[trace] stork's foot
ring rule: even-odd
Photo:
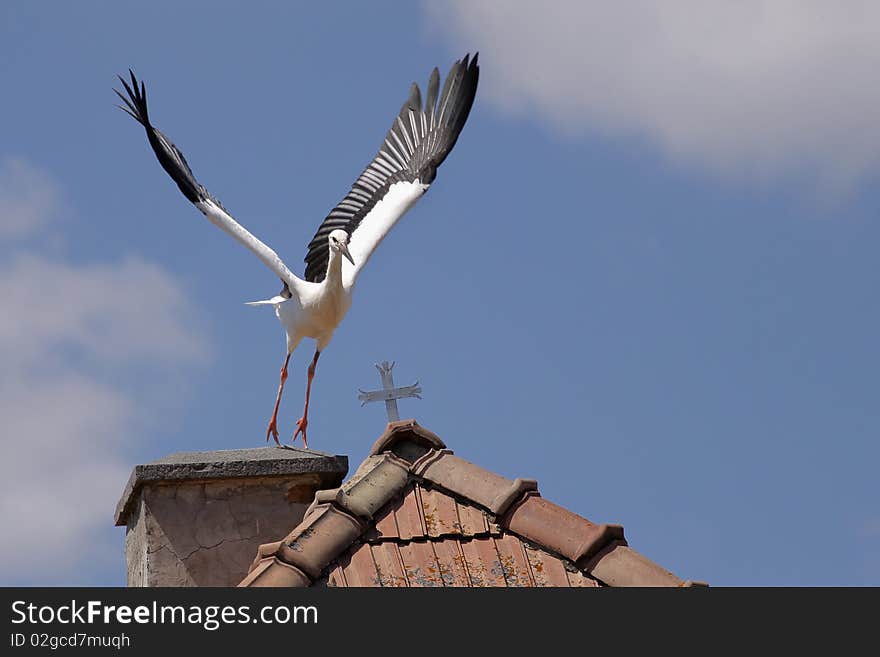
[[[292,440],[294,443],[301,432],[302,438],[304,447],[308,450],[306,428],[307,430],[308,421],[306,417],[301,417],[297,422],[295,432],[292,438]]]
[[[274,437],[275,442],[278,446],[282,446],[279,440],[279,433],[277,427],[276,419],[273,417],[270,421],[267,429],[266,438],[267,443],[270,437]]]

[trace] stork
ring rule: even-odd
[[[330,342],[334,332],[351,306],[353,290],[358,276],[386,235],[431,186],[438,168],[454,147],[472,107],[479,78],[478,54],[454,62],[440,91],[440,74],[436,67],[429,77],[424,105],[416,82],[377,152],[347,193],[322,222],[306,250],[304,279],[295,275],[271,248],[248,231],[197,181],[182,152],[165,135],[152,125],[148,112],[145,86],[129,68],[130,81],[118,76],[127,95],[113,89],[125,105],[118,106],[144,127],[149,143],[161,165],[187,199],[213,223],[254,253],[283,283],[280,293],[268,299],[248,304],[272,306],[286,333],[286,350],[274,407],[266,432],[279,446],[278,413],[292,353],[304,338],[312,338],[317,345],[308,370],[304,409],[291,440],[295,441],[300,434],[306,449],[310,392],[319,357]]]

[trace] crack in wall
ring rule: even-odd
[[[240,482],[187,483],[149,488],[143,491],[136,514],[137,520],[128,527],[127,538],[137,539],[138,554],[129,553],[129,584],[144,586],[234,586],[245,576],[259,545],[284,535],[301,520],[306,506],[288,501],[286,492],[292,480],[274,478],[244,485]]]
[[[201,545],[197,547],[184,556],[179,558],[179,560],[185,563],[197,553],[204,550],[212,550],[218,548],[227,543],[240,543],[253,541],[258,535],[235,538],[222,539],[214,545]]]

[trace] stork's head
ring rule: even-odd
[[[348,245],[349,239],[348,233],[344,230],[340,229],[335,229],[330,234],[328,238],[330,250],[331,253],[340,253],[354,265],[354,261],[349,251]]]

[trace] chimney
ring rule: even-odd
[[[236,586],[245,576],[259,545],[276,540],[300,523],[317,490],[339,487],[348,470],[348,457],[292,448],[264,447],[260,448],[206,452],[178,452],[151,463],[135,466],[116,509],[115,524],[126,527],[127,584],[133,587],[191,586]]]

